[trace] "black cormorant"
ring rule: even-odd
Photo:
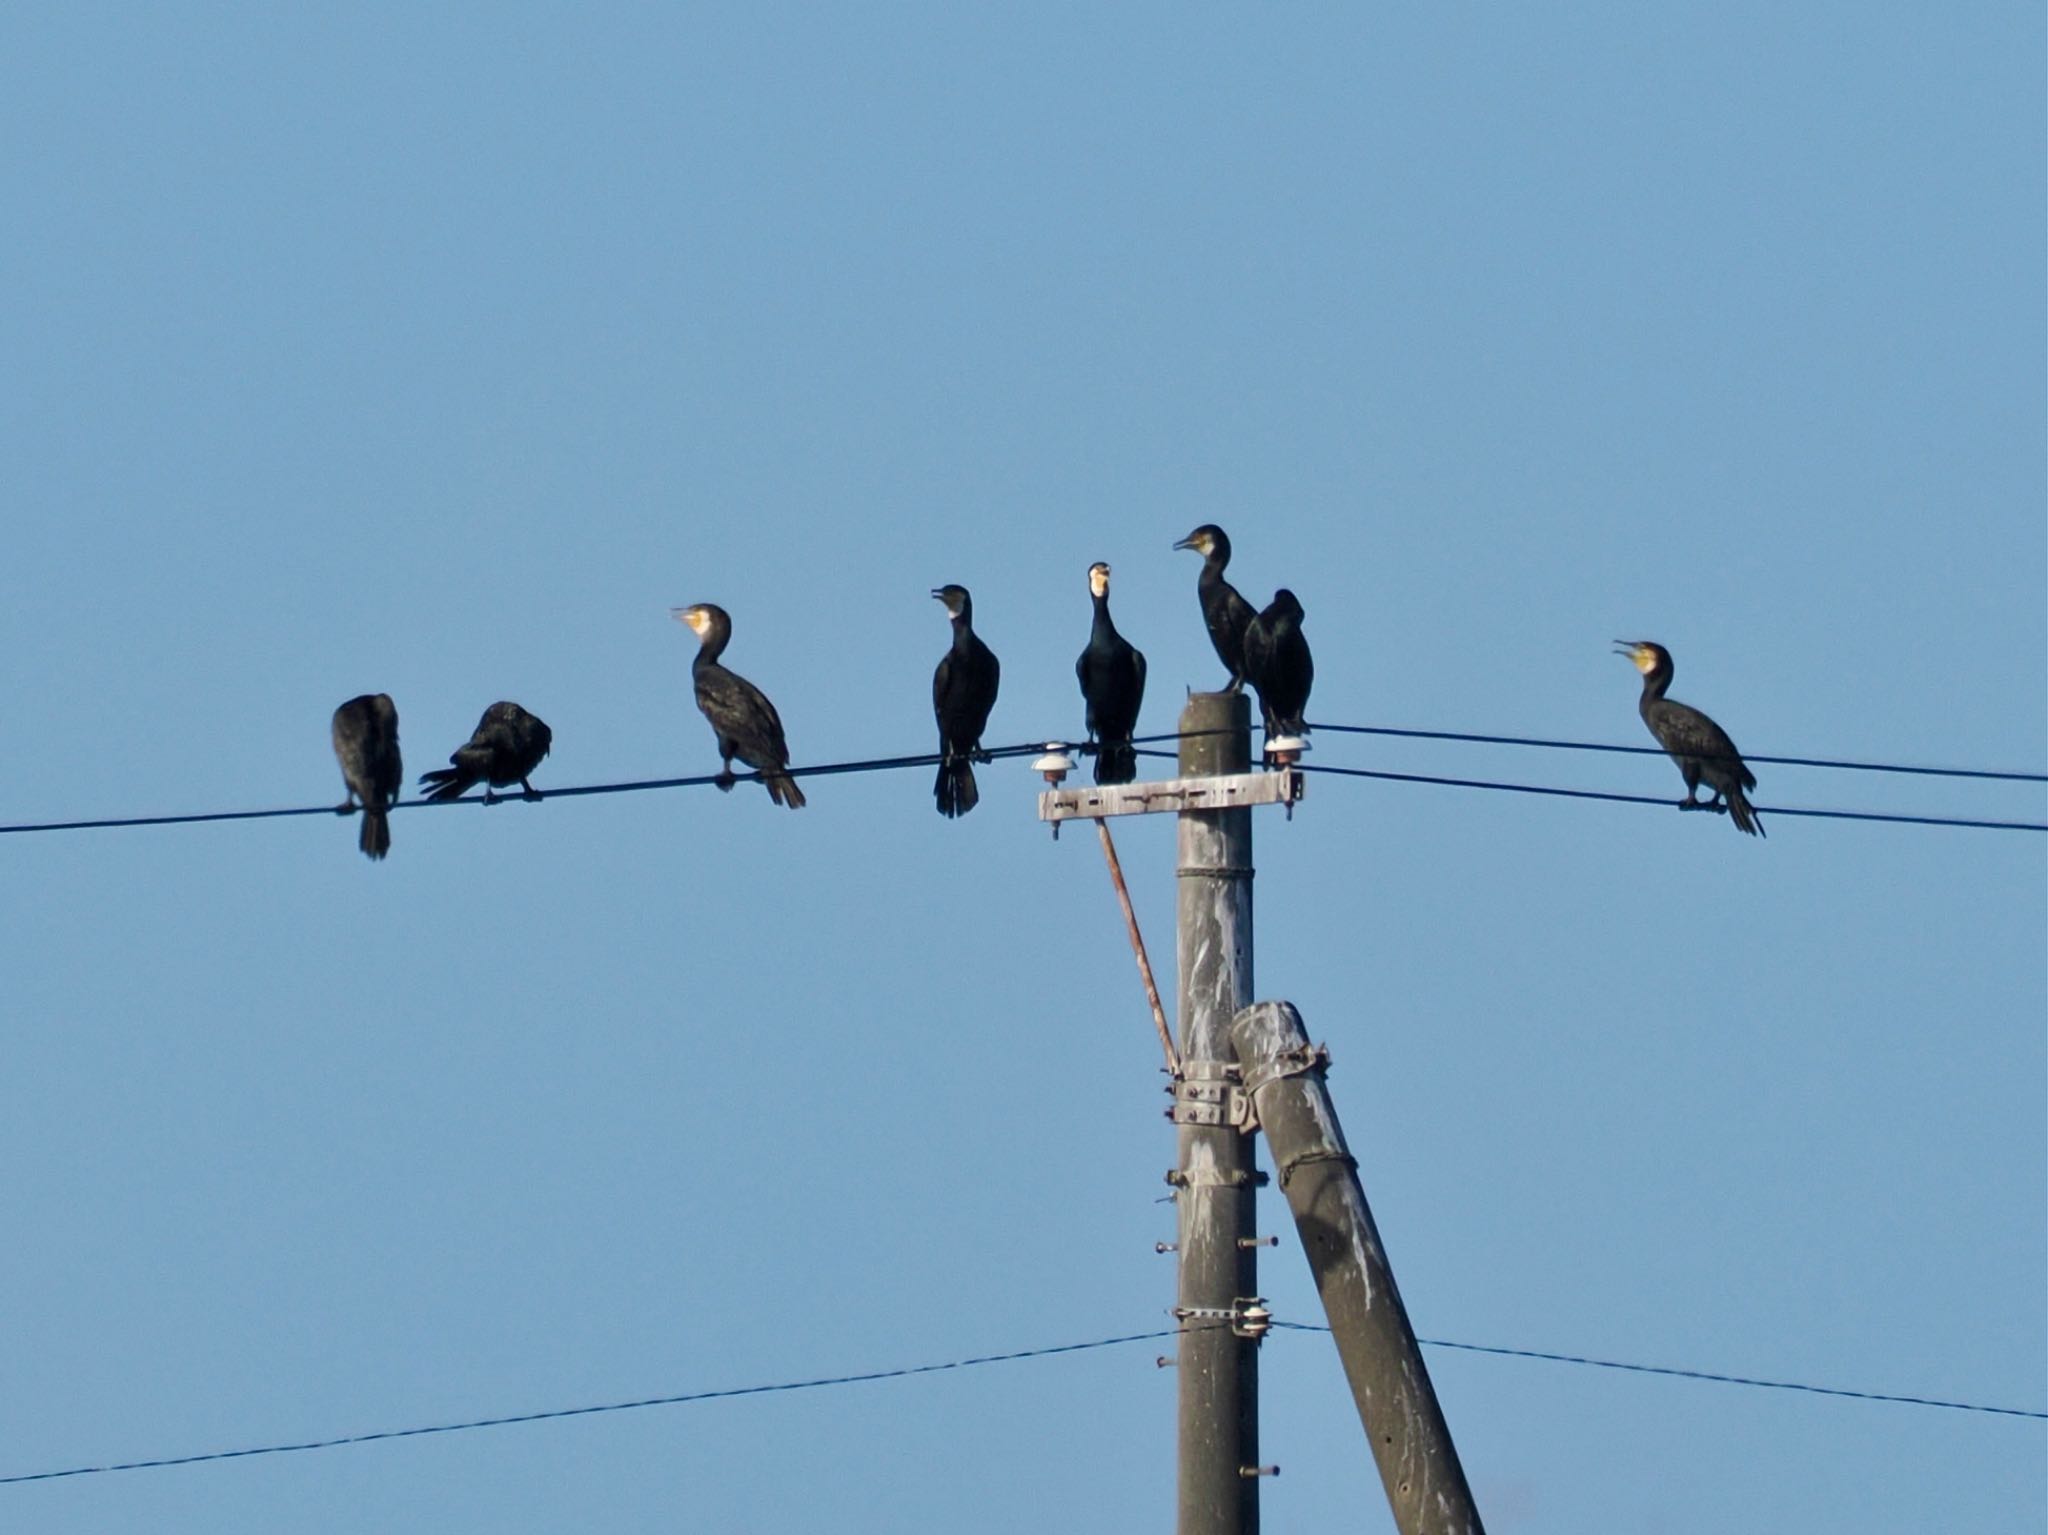
[[[379,694],[354,697],[337,708],[332,718],[331,741],[350,796],[336,809],[339,814],[348,814],[360,799],[363,816],[358,848],[373,861],[383,859],[391,848],[387,809],[400,795],[403,774],[395,706],[389,695]]]
[[[1660,645],[1646,641],[1616,641],[1617,652],[1630,658],[1644,679],[1638,710],[1651,733],[1680,768],[1689,793],[1680,808],[1725,810],[1741,832],[1764,835],[1757,813],[1744,794],[1757,783],[1728,734],[1708,716],[1687,705],[1664,697],[1675,671],[1669,652]],[[1703,804],[1696,799],[1697,786],[1703,782],[1716,793],[1716,800]]]
[[[1077,659],[1076,670],[1086,707],[1086,729],[1097,745],[1094,777],[1097,785],[1130,782],[1137,776],[1137,758],[1131,741],[1142,703],[1146,674],[1146,658],[1118,633],[1109,612],[1110,565],[1098,562],[1089,568],[1089,585],[1093,601],[1093,621],[1089,643]]]
[[[1246,678],[1258,692],[1267,740],[1279,735],[1300,735],[1306,728],[1304,714],[1313,680],[1313,665],[1310,649],[1301,628],[1304,611],[1292,591],[1283,587],[1247,627],[1244,644]]]
[[[731,763],[736,758],[763,773],[763,783],[775,803],[801,809],[807,801],[795,780],[779,770],[788,767],[789,753],[781,723],[772,703],[755,685],[722,666],[718,660],[731,638],[731,621],[727,612],[712,603],[672,609],[672,615],[698,635],[700,649],[691,666],[696,703],[715,732],[724,767],[717,786],[726,792],[735,784]]]
[[[1239,692],[1245,679],[1244,636],[1255,615],[1251,606],[1224,578],[1223,573],[1231,557],[1231,544],[1225,532],[1213,524],[1204,524],[1175,544],[1174,549],[1194,549],[1205,557],[1198,583],[1198,593],[1204,620],[1216,652],[1230,673],[1226,691]]]
[[[999,690],[999,661],[972,629],[972,600],[967,588],[951,584],[931,591],[931,596],[944,604],[952,622],[953,644],[937,666],[933,679],[933,704],[942,754],[934,789],[938,812],[949,818],[968,813],[978,802],[978,791],[971,759],[982,752],[981,737]]]
[[[527,780],[551,749],[551,731],[545,723],[516,703],[501,700],[487,708],[468,742],[449,757],[452,767],[429,772],[418,779],[429,800],[454,799],[479,782],[486,783],[485,801],[496,797],[489,791],[518,784],[527,798],[541,798]]]

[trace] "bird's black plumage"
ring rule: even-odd
[[[528,798],[540,798],[527,780],[551,749],[551,731],[545,723],[516,703],[501,700],[487,708],[468,742],[450,756],[451,767],[427,772],[418,781],[430,800],[454,799],[479,782],[487,784],[485,800],[494,798],[489,790],[518,784]]]
[[[1216,525],[1205,523],[1172,547],[1176,549],[1194,549],[1205,557],[1198,583],[1198,596],[1205,623],[1216,652],[1230,673],[1225,691],[1240,691],[1245,679],[1244,639],[1256,612],[1223,576],[1233,552],[1227,535]]]
[[[336,813],[348,814],[360,800],[363,818],[359,836],[359,849],[372,860],[382,860],[391,848],[387,808],[398,799],[402,785],[403,770],[398,737],[398,718],[392,698],[382,694],[356,696],[334,710],[330,739],[349,794]]]
[[[1110,566],[1097,562],[1089,571],[1093,618],[1089,642],[1077,659],[1076,672],[1086,705],[1086,729],[1096,743],[1095,782],[1100,785],[1130,782],[1136,777],[1137,761],[1132,738],[1141,708],[1146,676],[1146,659],[1116,629],[1109,610]]]
[[[1757,813],[1744,793],[1757,783],[1728,734],[1702,711],[1665,697],[1675,669],[1669,652],[1655,642],[1615,642],[1619,653],[1626,655],[1644,676],[1638,710],[1650,732],[1680,768],[1689,793],[1680,808],[1726,810],[1739,830],[1754,835],[1764,835]],[[1695,796],[1701,782],[1715,792],[1716,799],[1703,805]]]
[[[714,730],[724,767],[718,787],[728,791],[733,785],[732,761],[736,758],[762,772],[764,785],[775,803],[798,809],[806,805],[805,797],[794,779],[781,770],[789,765],[789,753],[780,719],[768,698],[752,683],[721,665],[720,658],[731,637],[731,620],[725,610],[711,603],[673,610],[673,615],[699,637],[699,650],[691,665],[696,703]]]
[[[933,707],[939,734],[941,758],[934,789],[938,813],[949,818],[968,813],[979,801],[972,761],[982,750],[981,738],[999,689],[999,661],[972,628],[972,598],[966,588],[949,584],[930,593],[945,605],[951,621],[953,643],[938,665],[933,676]]]
[[[1300,735],[1305,729],[1305,711],[1313,680],[1313,661],[1301,625],[1305,613],[1292,591],[1283,587],[1249,625],[1244,640],[1245,676],[1258,693],[1267,739],[1280,735]]]

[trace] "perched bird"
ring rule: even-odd
[[[972,598],[966,588],[952,584],[931,591],[931,596],[944,604],[951,621],[953,643],[936,668],[933,679],[933,705],[942,756],[934,788],[938,812],[949,819],[969,812],[979,801],[972,759],[991,760],[982,752],[981,737],[999,690],[999,660],[972,630]]]
[[[527,779],[551,749],[551,731],[545,723],[516,703],[501,700],[487,708],[468,742],[450,756],[451,768],[432,771],[419,778],[420,787],[433,786],[426,795],[429,800],[454,799],[479,782],[486,783],[485,802],[495,799],[490,789],[519,785],[527,798],[541,798]]]
[[[1177,550],[1190,548],[1204,555],[1204,564],[1198,582],[1198,596],[1206,625],[1216,652],[1230,673],[1226,691],[1239,692],[1245,679],[1244,638],[1255,615],[1250,605],[1224,578],[1223,573],[1231,557],[1231,544],[1225,532],[1213,524],[1204,524],[1173,546]]]
[[[1244,646],[1246,678],[1258,692],[1266,737],[1301,734],[1305,729],[1305,708],[1314,677],[1311,652],[1301,629],[1304,610],[1290,589],[1277,590],[1271,603],[1253,619],[1246,632]]]
[[[731,639],[730,615],[712,603],[672,609],[672,615],[698,635],[700,649],[692,664],[695,700],[715,733],[723,765],[717,787],[728,792],[735,782],[731,764],[735,757],[762,772],[765,787],[775,803],[801,809],[807,801],[794,779],[779,770],[788,767],[789,753],[781,722],[771,702],[755,685],[720,664],[719,658]]]
[[[390,848],[387,808],[399,798],[403,774],[398,735],[398,718],[392,698],[382,694],[356,696],[335,709],[330,737],[349,794],[336,813],[348,815],[360,799],[363,817],[358,848],[372,860],[384,859]]]
[[[1132,738],[1142,703],[1146,674],[1146,658],[1118,633],[1109,611],[1110,565],[1098,562],[1090,567],[1088,576],[1093,605],[1093,621],[1088,644],[1077,659],[1076,672],[1086,705],[1086,729],[1097,745],[1094,778],[1098,785],[1130,782],[1136,777],[1137,761]]]
[[[1646,641],[1616,641],[1617,652],[1630,658],[1644,679],[1638,710],[1651,733],[1680,768],[1689,793],[1679,808],[1725,810],[1741,832],[1764,835],[1757,813],[1744,794],[1757,783],[1731,739],[1717,723],[1696,709],[1664,697],[1675,672],[1671,656],[1661,645]],[[1715,800],[1702,804],[1695,796],[1702,781],[1716,794]]]

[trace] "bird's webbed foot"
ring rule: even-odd
[[[351,795],[335,808],[335,813],[339,816],[346,816],[354,813],[357,807],[353,792]]]
[[[544,798],[543,794],[539,791],[535,790],[527,780],[521,779],[522,798],[529,801],[538,801]]]
[[[738,780],[728,764],[714,780],[716,787],[722,792],[730,792],[735,786]]]
[[[969,759],[973,762],[984,765],[992,764],[994,759],[991,752],[981,747],[978,742],[969,754]]]
[[[1678,808],[1682,811],[1701,811],[1716,808],[1708,803],[1699,801],[1696,797],[1689,795],[1687,798],[1678,802]]]

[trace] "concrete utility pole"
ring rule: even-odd
[[[1057,828],[1061,820],[1169,812],[1178,815],[1178,1062],[1171,1115],[1178,1128],[1178,1164],[1167,1180],[1176,1188],[1180,1263],[1176,1314],[1185,1329],[1177,1353],[1179,1393],[1178,1535],[1258,1535],[1260,1477],[1274,1470],[1257,1463],[1257,1347],[1269,1324],[1256,1288],[1255,1153],[1229,1027],[1252,994],[1251,807],[1264,804],[1292,805],[1303,797],[1304,776],[1289,765],[1273,772],[1250,772],[1249,704],[1243,694],[1193,694],[1180,719],[1179,777],[1172,780],[1050,790],[1040,795],[1039,816]],[[1071,764],[1051,746],[1040,764],[1054,782]]]
[[[1265,1002],[1241,1010],[1230,1028],[1249,1096],[1294,1216],[1399,1531],[1404,1535],[1483,1535],[1483,1527],[1394,1280],[1324,1081],[1327,1052],[1311,1046],[1297,1011],[1288,1003]]]
[[[1226,1113],[1237,1068],[1229,1027],[1236,1013],[1250,1002],[1253,988],[1252,830],[1250,809],[1184,810],[1178,814],[1178,896],[1179,1048],[1184,1072],[1174,1091],[1179,1153],[1174,1180],[1179,1221],[1179,1314],[1189,1331],[1179,1341],[1179,1535],[1255,1535],[1259,1528],[1257,1385],[1258,1336],[1226,1322],[1257,1296],[1254,1142]],[[1184,779],[1247,773],[1249,766],[1249,700],[1241,694],[1191,694],[1180,720],[1179,771]]]

